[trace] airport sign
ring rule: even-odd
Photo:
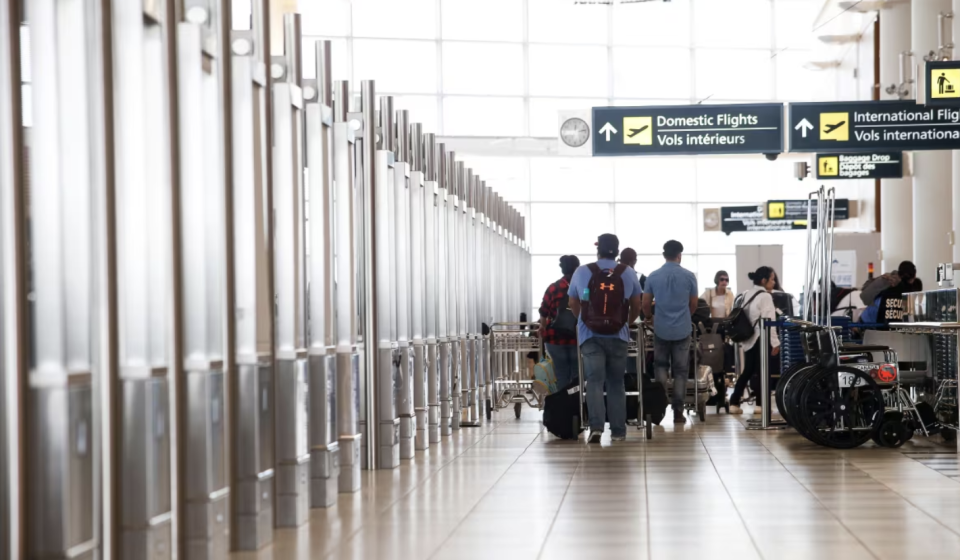
[[[721,219],[720,230],[728,235],[733,232],[764,232],[806,229],[806,216],[803,220],[791,221],[781,219],[771,220],[766,217],[766,205],[760,203],[759,205],[745,206],[720,207]]]
[[[772,200],[767,202],[766,209],[766,217],[769,220],[798,221],[803,221],[804,228],[808,217],[808,208],[810,200],[804,200]],[[849,199],[835,199],[834,204],[834,220],[844,220],[849,219]],[[812,217],[815,223],[818,215],[816,203],[812,207]]]
[[[880,179],[899,178],[903,177],[903,152],[866,152],[864,153],[841,153],[817,154],[816,159],[817,170],[816,178],[820,180]]]
[[[928,107],[947,106],[960,107],[960,61],[931,61],[926,63],[925,70],[926,74],[923,86],[925,93],[923,105]]]
[[[744,154],[777,154],[783,152],[783,104],[737,104],[730,105],[653,106],[649,107],[594,107],[592,112],[593,156]]]
[[[849,152],[943,150],[960,149],[960,110],[948,107],[927,107],[911,101],[877,101],[810,103],[790,103],[788,120],[791,152]]]

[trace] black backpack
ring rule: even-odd
[[[602,335],[615,335],[626,325],[628,318],[628,307],[624,296],[625,290],[622,274],[628,267],[623,264],[619,264],[612,270],[604,271],[595,263],[590,263],[587,268],[593,273],[588,283],[588,299],[580,298],[584,303],[582,307],[581,316],[584,323],[592,332]]]
[[[758,291],[745,302],[742,306],[734,308],[728,318],[724,323],[724,330],[727,337],[732,341],[736,343],[744,342],[748,340],[753,336],[755,323],[750,321],[746,311],[746,309],[758,295],[766,292]]]
[[[576,316],[569,310],[569,293],[563,297],[556,316],[550,325],[556,333],[561,336],[575,338],[577,335],[577,325],[578,321]]]

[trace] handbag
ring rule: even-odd
[[[752,296],[740,307],[733,309],[730,315],[724,323],[724,331],[727,337],[735,343],[739,343],[747,341],[753,336],[755,322],[751,322],[745,310],[759,294],[766,292],[758,291]]]

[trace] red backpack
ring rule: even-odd
[[[581,317],[584,324],[594,333],[604,335],[613,335],[619,333],[628,320],[628,307],[624,294],[624,284],[622,275],[628,266],[619,263],[614,269],[605,271],[600,268],[595,262],[587,265],[592,274],[588,287],[587,300],[582,300]]]

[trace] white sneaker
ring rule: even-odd
[[[730,405],[729,409],[728,414],[735,415],[739,415],[743,414],[743,411],[740,406],[736,405]]]

